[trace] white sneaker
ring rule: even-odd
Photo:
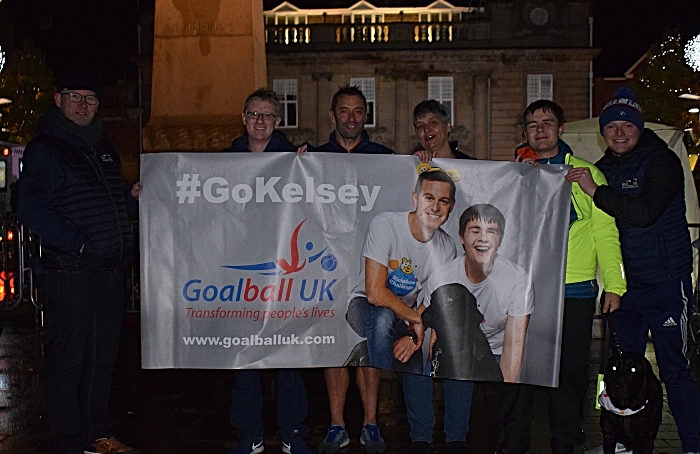
[[[615,454],[633,454],[633,451],[631,450],[628,451],[624,445],[620,443],[617,443],[616,446],[615,450]],[[584,454],[603,454],[603,446],[601,445],[597,447],[590,450],[585,451]]]

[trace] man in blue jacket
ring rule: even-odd
[[[286,137],[284,132],[274,130],[280,124],[279,101],[275,92],[264,87],[250,94],[244,103],[243,122],[246,128],[246,134],[236,138],[225,152],[293,152],[297,149]],[[242,434],[238,444],[230,454],[257,454],[264,451],[264,430],[262,414],[263,404],[260,371],[254,369],[236,370],[234,376],[234,386],[231,393],[230,423]],[[308,414],[307,392],[300,369],[279,369],[277,384],[277,421],[282,437],[282,452],[286,454],[312,454],[304,439],[308,434],[308,427],[303,423]]]
[[[131,262],[133,239],[126,212],[127,205],[134,205],[142,186],[138,183],[130,188],[123,181],[119,156],[106,138],[103,121],[96,114],[102,94],[100,85],[87,74],[71,74],[59,79],[53,107],[38,121],[35,138],[26,146],[18,196],[18,219],[42,238],[42,261],[49,291],[45,307],[48,338],[46,376],[47,416],[56,438],[56,452],[62,454],[103,453],[138,454],[138,450],[127,446],[115,438],[112,431],[112,417],[108,406],[124,308],[124,283],[122,270]]]
[[[357,86],[343,86],[333,96],[329,117],[334,126],[334,130],[329,137],[329,142],[312,150],[322,152],[368,154],[393,154],[392,150],[379,144],[369,141],[369,136],[363,127],[367,119],[367,104],[365,96]],[[330,403],[331,423],[326,438],[318,445],[318,453],[334,454],[350,444],[349,436],[345,427],[344,412],[350,377],[348,369],[344,367],[325,368],[324,375]],[[360,440],[366,451],[379,453],[384,451],[385,444],[376,421],[379,389],[379,370],[369,367],[358,367],[356,380],[363,404],[364,418]]]
[[[333,96],[329,117],[334,126],[334,131],[329,134],[329,142],[313,150],[314,151],[341,153],[387,154],[393,154],[392,150],[382,145],[370,141],[368,133],[363,129],[367,118],[367,101],[361,90],[355,86],[343,86]]]
[[[680,160],[654,132],[644,128],[644,118],[634,92],[626,87],[620,87],[604,108],[599,118],[600,129],[607,146],[604,157],[595,164],[605,174],[608,184],[596,184],[586,169],[572,169],[567,176],[568,181],[575,182],[592,197],[596,206],[616,219],[620,235],[623,259],[628,281],[628,292],[622,297],[619,310],[614,313],[615,325],[623,351],[645,352],[650,330],[661,378],[665,385],[670,409],[677,425],[684,454],[700,452],[700,393],[686,357],[688,317],[692,309],[692,255],[690,237],[685,214],[684,175]]]

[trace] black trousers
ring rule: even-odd
[[[552,452],[569,452],[573,446],[581,444],[585,441],[585,435],[581,428],[584,418],[584,409],[585,397],[588,387],[588,376],[587,363],[591,342],[593,317],[595,310],[595,298],[565,298],[559,381],[558,388],[548,388],[550,429],[552,434],[551,442]],[[503,384],[499,410],[504,432],[503,447],[512,448],[530,446],[530,426],[533,419],[533,402],[536,386],[523,384]]]
[[[46,350],[47,366],[47,416],[56,438],[56,452],[63,454],[82,453],[84,448],[96,439],[112,435],[112,417],[108,405],[111,392],[113,370],[117,355],[124,308],[123,276],[121,271],[77,271],[47,270],[48,300],[45,305],[48,342]]]

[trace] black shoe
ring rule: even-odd
[[[342,367],[348,367],[369,366],[369,357],[368,352],[367,341],[365,340],[359,343],[354,347],[349,356],[344,363]]]
[[[471,452],[467,446],[466,442],[462,441],[453,441],[448,443],[448,454],[468,454]]]
[[[434,452],[432,444],[424,441],[415,441],[411,442],[410,446],[406,454],[433,454]]]

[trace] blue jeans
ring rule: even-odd
[[[237,370],[234,374],[234,386],[231,393],[232,399],[230,414],[230,419],[232,426],[240,431],[243,436],[262,437],[264,433],[262,418],[262,411],[263,399],[262,395],[259,370]],[[295,432],[304,439],[308,434],[308,427],[302,423],[308,415],[308,405],[306,389],[300,369],[279,369],[277,383],[277,421],[283,440],[287,441]]]
[[[421,373],[423,369],[421,351],[416,351],[407,364],[403,364],[394,359],[393,346],[395,340],[408,334],[407,324],[395,315],[391,309],[371,304],[365,297],[355,297],[350,301],[346,315],[346,319],[351,327],[358,335],[367,339],[368,354],[370,366],[380,368]]]
[[[370,366],[389,369],[392,365],[394,359],[393,352],[393,345],[397,324],[401,322],[390,308],[372,305],[366,298],[356,297],[350,301],[346,315],[346,319],[352,328],[358,335],[367,339]]]
[[[410,439],[414,442],[420,441],[432,443],[433,439],[433,428],[435,424],[435,418],[432,394],[433,380],[430,376],[402,373],[404,397],[407,409],[407,415],[410,427]],[[460,380],[443,379],[445,413],[444,418],[444,428],[447,443],[454,441],[464,441],[468,430],[473,389],[473,382]]]

